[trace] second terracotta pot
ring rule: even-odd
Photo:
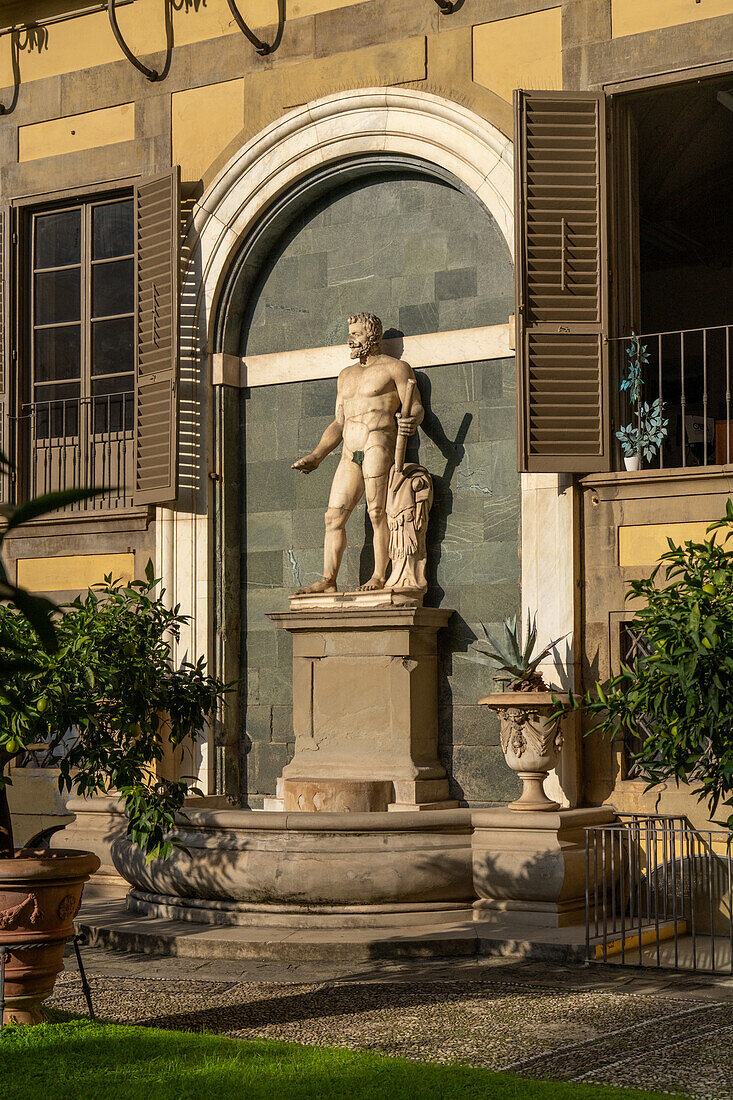
[[[0,945],[8,945],[5,973],[5,1005],[3,1023],[33,1024],[43,1020],[42,1002],[51,995],[57,976],[63,969],[63,956],[66,943],[74,934],[73,920],[80,906],[84,884],[100,865],[98,857],[90,852],[67,850],[39,851],[17,850],[13,859],[0,859]]]

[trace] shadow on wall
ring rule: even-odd
[[[473,419],[469,412],[464,415],[454,440],[450,440],[433,408],[431,399],[432,385],[428,373],[418,372],[418,385],[425,414],[421,430],[436,446],[446,461],[442,474],[432,472],[436,505],[431,510],[427,537],[428,553],[428,590],[425,601],[428,606],[441,606],[446,592],[438,582],[438,571],[449,518],[453,510],[453,496],[451,485],[456,471],[465,457],[464,443]],[[439,646],[438,697],[442,704],[440,711],[440,742],[443,756],[452,756],[454,744],[452,673],[453,653],[460,650],[465,651],[476,636],[458,611],[454,610],[449,627],[442,632],[447,643]],[[420,438],[417,432],[408,442],[407,461],[420,463]],[[448,767],[452,796],[465,803],[466,793],[454,777],[452,768]]]

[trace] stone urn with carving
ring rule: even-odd
[[[44,1020],[42,1002],[51,995],[58,974],[64,969],[63,956],[66,943],[74,934],[73,922],[80,906],[84,884],[100,865],[98,857],[91,852],[67,850],[40,851],[20,849],[10,858],[0,859],[0,948],[6,948],[5,965],[5,1005],[2,1023],[34,1024]]]
[[[554,639],[537,652],[537,618],[528,613],[526,630],[522,641],[516,616],[504,620],[503,633],[498,635],[479,624],[483,637],[478,637],[469,651],[461,656],[471,661],[494,668],[494,678],[508,685],[508,690],[495,692],[479,700],[479,705],[487,705],[497,712],[500,722],[500,741],[508,765],[524,783],[520,798],[509,805],[509,809],[520,811],[551,811],[560,809],[559,804],[550,800],[544,792],[544,782],[549,772],[557,765],[563,742],[561,727],[562,711],[560,704],[567,704],[569,696],[549,690],[540,670],[562,638]]]
[[[493,693],[479,700],[480,705],[487,705],[497,713],[500,721],[500,740],[507,764],[523,782],[523,789],[519,799],[509,804],[508,809],[519,811],[551,811],[560,809],[559,804],[549,799],[544,790],[544,782],[550,770],[556,768],[563,743],[561,717],[556,715],[558,704],[567,702],[567,695],[545,691],[526,691],[511,690]]]

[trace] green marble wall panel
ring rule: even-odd
[[[407,459],[421,461],[433,474],[435,494],[428,535],[430,586],[425,603],[455,608],[456,613],[442,636],[439,710],[441,757],[453,779],[456,795],[471,804],[492,803],[514,796],[515,786],[498,747],[498,730],[493,716],[475,703],[489,688],[489,677],[482,668],[457,657],[475,634],[478,621],[496,624],[519,608],[519,487],[515,460],[513,359],[437,367],[416,372],[427,414],[417,440],[411,441]],[[291,652],[288,633],[275,631],[265,613],[286,608],[291,590],[321,576],[325,507],[340,448],[309,476],[290,470],[291,461],[315,446],[325,423],[320,409],[335,402],[336,380],[300,384],[244,390],[242,402],[245,461],[245,552],[242,563],[246,664],[250,672],[245,723],[250,747],[248,775],[250,805],[259,805],[263,795],[274,793],[274,783],[292,749]],[[362,500],[348,523],[348,546],[340,578],[344,588],[354,588],[371,574],[370,525]],[[273,423],[285,389],[296,391],[289,405],[301,401],[297,433],[272,433],[264,451],[255,426]]]
[[[295,221],[271,256],[242,329],[241,353],[258,354],[340,344],[345,340],[345,318],[352,313],[366,310],[379,314],[386,328],[408,335],[506,322],[514,307],[511,259],[504,239],[494,221],[482,211],[475,199],[435,180],[395,176],[362,180],[307,211]]]

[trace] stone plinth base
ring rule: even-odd
[[[474,828],[472,847],[474,886],[479,899],[474,904],[474,919],[481,921],[505,920],[511,913],[524,925],[543,927],[560,927],[585,922],[585,827],[605,824],[615,819],[615,811],[605,808],[561,810],[556,812],[518,812],[507,809],[473,811],[472,818]]]
[[[388,781],[358,781],[303,779],[283,779],[284,811],[327,812],[386,812],[392,799],[393,785]]]
[[[293,718],[296,753],[281,775],[284,811],[359,812],[453,808],[446,774],[437,756],[437,632],[449,620],[452,610],[419,607],[415,598],[385,591],[379,592],[295,597],[291,612],[270,614],[272,621],[293,635]]]

